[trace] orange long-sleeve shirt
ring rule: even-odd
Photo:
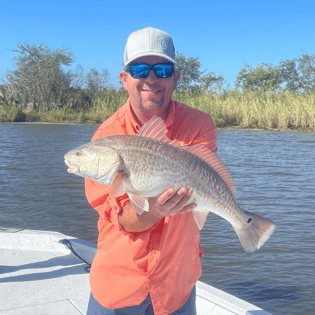
[[[118,198],[109,198],[110,186],[105,186],[86,178],[86,195],[89,202],[98,212],[100,216],[98,223],[99,234],[97,252],[92,265],[90,276],[91,291],[95,299],[107,308],[120,308],[128,306],[139,305],[146,297],[150,293],[155,314],[160,315],[170,314],[182,306],[187,300],[192,289],[202,272],[200,260],[202,253],[199,232],[191,211],[186,213],[163,218],[149,229],[141,232],[133,233],[125,231],[118,221],[119,213],[129,201],[127,194]],[[201,143],[216,152],[216,127],[210,116],[188,106],[171,100],[166,121],[169,139],[176,139],[183,145]],[[112,135],[125,134],[134,135],[141,129],[132,115],[130,100],[128,99],[127,103],[117,110],[115,114],[104,122],[95,133],[92,140]]]

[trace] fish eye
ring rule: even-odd
[[[79,151],[77,151],[76,154],[76,156],[81,156],[81,152]]]

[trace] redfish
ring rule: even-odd
[[[216,154],[206,147],[200,144],[181,146],[177,140],[170,140],[167,136],[167,127],[161,118],[154,116],[140,130],[137,135],[118,135],[110,136],[87,143],[65,154],[65,163],[69,167],[68,172],[80,176],[91,179],[105,185],[111,185],[110,197],[118,197],[127,193],[130,199],[131,205],[139,216],[145,211],[149,211],[148,197],[156,197],[170,187],[176,191],[183,186],[194,192],[188,203],[196,202],[197,206],[193,211],[195,221],[200,231],[204,225],[209,212],[214,213],[227,220],[233,227],[245,251],[252,252],[260,248],[268,239],[275,229],[275,224],[271,221],[254,213],[243,211],[236,202],[236,191],[233,179],[229,171]]]

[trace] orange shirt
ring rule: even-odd
[[[100,216],[98,223],[99,234],[98,241],[98,249],[91,268],[90,279],[91,290],[95,299],[104,306],[112,309],[141,304],[145,297],[150,293],[155,314],[160,315],[170,314],[181,307],[187,300],[191,291],[202,272],[200,258],[203,254],[200,245],[199,231],[193,217],[192,211],[186,213],[163,218],[148,230],[135,233],[125,231],[118,221],[119,212],[129,201],[127,194],[117,198],[108,198],[110,186],[105,186],[94,181],[86,179],[86,195],[89,202],[98,212]],[[201,143],[216,152],[216,127],[210,116],[188,106],[171,100],[169,105],[166,123],[169,138],[178,140],[182,145]],[[127,103],[117,110],[114,115],[105,121],[94,134],[93,140],[111,135],[126,134],[136,134],[140,128],[132,115],[130,100],[128,99]]]

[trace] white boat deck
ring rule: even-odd
[[[90,292],[88,266],[75,256],[67,246],[59,241],[63,239],[69,240],[73,248],[82,258],[91,263],[97,250],[95,244],[55,232],[8,229],[0,229],[0,315],[60,315],[64,314],[71,315],[77,315],[86,314]],[[271,314],[253,305],[217,289],[198,281],[197,286],[197,307],[198,315],[269,315]]]

